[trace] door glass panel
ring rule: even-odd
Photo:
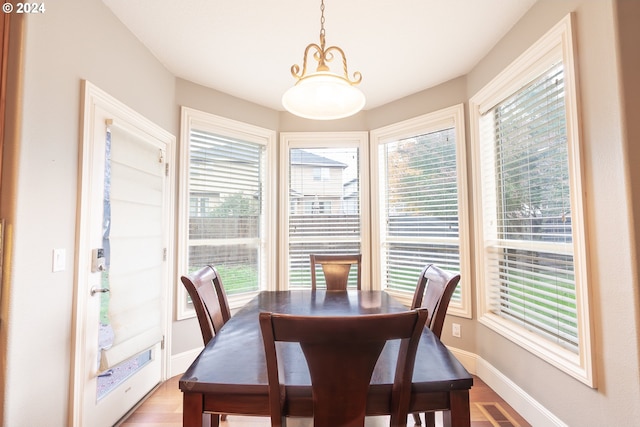
[[[112,218],[111,213],[111,132],[107,130],[105,154],[105,165],[103,211],[103,238],[102,245],[104,257],[104,267],[101,273],[101,289],[110,291],[109,274],[111,259],[110,235]],[[97,397],[98,401],[144,366],[151,361],[151,350],[147,350],[99,373],[97,380]],[[102,350],[110,348],[114,341],[114,334],[109,315],[110,292],[101,292],[100,297],[100,317],[97,366],[100,366],[100,359],[102,355]]]

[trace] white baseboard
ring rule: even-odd
[[[200,347],[195,349],[184,352],[171,356],[169,374],[170,378],[180,374],[184,373],[201,352],[204,347]]]
[[[476,375],[477,371],[477,361],[478,357],[476,354],[472,353],[452,347],[448,347],[448,348],[460,362],[470,374]]]
[[[475,354],[454,348],[448,348],[465,368],[470,373],[477,376],[493,390],[534,427],[569,427],[563,422],[541,404],[488,362]]]

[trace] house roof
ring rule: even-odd
[[[292,149],[290,153],[290,163],[293,165],[322,166],[323,167],[338,167],[345,168],[349,166],[341,162],[318,155],[302,149]]]

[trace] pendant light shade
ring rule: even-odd
[[[348,75],[346,57],[342,49],[336,46],[325,48],[324,9],[324,1],[321,0],[321,20],[320,45],[313,43],[307,46],[304,53],[302,73],[298,65],[293,65],[290,72],[297,80],[296,84],[285,92],[282,99],[283,107],[293,114],[304,118],[318,120],[332,120],[350,116],[360,111],[364,106],[366,101],[363,93],[356,86],[362,79],[360,72],[355,72],[351,80]],[[334,53],[342,58],[343,70],[343,75],[332,72],[327,64],[334,59]],[[307,73],[307,60],[310,54],[319,63],[315,72]]]
[[[338,75],[328,72],[316,72],[300,80],[292,87],[285,92],[282,99],[283,106],[290,112],[300,117],[318,120],[329,120],[342,118],[350,116],[361,110],[365,104],[365,96],[360,90]]]

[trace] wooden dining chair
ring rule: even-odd
[[[230,310],[225,290],[223,286],[222,281],[215,267],[207,265],[187,276],[182,276],[181,280],[191,298],[197,317],[200,327],[205,346],[220,329],[231,317]]]
[[[287,390],[279,373],[276,342],[296,342],[300,344],[310,373],[313,405],[313,427],[364,427],[369,386],[376,363],[385,345],[388,340],[401,339],[390,400],[391,412],[390,426],[406,426],[411,393],[413,370],[417,348],[428,314],[425,308],[391,314],[348,316],[302,316],[262,312],[259,318],[265,350],[269,391],[269,404],[272,427],[286,426],[286,414]],[[285,371],[287,366],[280,366]]]
[[[443,328],[444,322],[451,297],[460,280],[460,274],[455,274],[445,271],[438,267],[432,264],[428,264],[423,270],[418,280],[411,307],[412,309],[423,308],[428,309],[428,317],[425,325],[440,339]],[[427,412],[425,415],[425,427],[435,427],[435,412]],[[416,413],[414,416],[415,425],[421,425],[420,415]]]
[[[347,290],[348,280],[350,271],[352,265],[356,265],[357,271],[357,277],[356,282],[358,291],[361,289],[361,254],[348,254],[322,255],[310,254],[311,277],[312,285],[312,290],[316,290],[316,265],[320,265],[323,271],[327,290]]]
[[[187,291],[192,301],[199,324],[203,341],[205,346],[230,318],[231,316],[229,305],[224,287],[216,268],[210,265],[206,265],[195,272],[187,276],[182,276],[181,280]],[[216,414],[210,414],[210,427],[219,426]],[[219,414],[222,421],[226,420],[226,414]]]

